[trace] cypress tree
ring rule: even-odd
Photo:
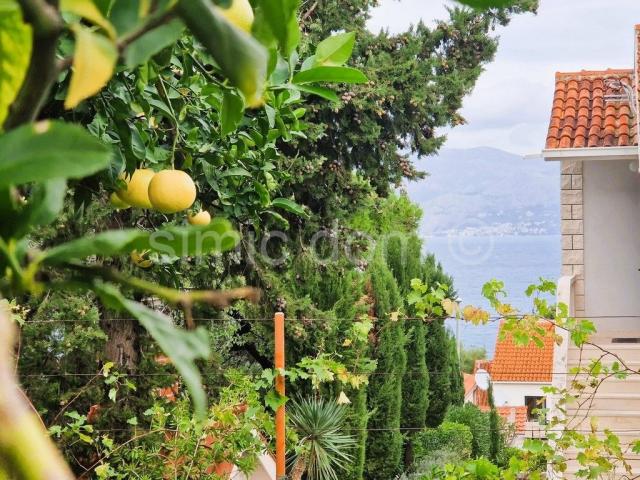
[[[405,325],[407,367],[402,386],[402,427],[409,428],[406,434],[407,440],[405,447],[404,462],[405,467],[409,467],[413,463],[412,445],[411,440],[419,430],[425,427],[429,390],[429,373],[426,363],[426,328],[423,320],[406,320]],[[422,243],[415,233],[401,237],[395,236],[389,238],[386,245],[387,263],[395,277],[404,299],[410,290],[410,283],[413,278],[420,278],[422,270]],[[408,316],[413,317],[415,312],[408,310]]]
[[[500,428],[500,422],[499,415],[495,407],[492,383],[490,383],[488,391],[488,399],[490,407],[489,418],[489,455],[491,460],[495,462],[498,458],[503,440]]]
[[[407,431],[407,441],[404,460],[405,467],[409,467],[413,462],[413,457],[411,440],[420,430],[426,426],[426,418],[429,401],[429,391],[430,379],[426,361],[426,326],[422,320],[406,320],[407,354],[407,369],[403,381],[402,426],[411,429]]]
[[[457,342],[455,336],[449,334],[451,372],[451,405],[462,405],[464,401],[464,380],[462,375],[458,353]]]
[[[346,480],[363,480],[367,439],[368,413],[367,401],[369,386],[363,385],[358,389],[344,388],[345,392],[351,401],[350,410],[344,428],[352,431],[357,443],[350,468],[346,471],[341,473],[340,478]],[[364,275],[353,271],[346,275],[340,297],[334,308],[335,315],[338,319],[332,329],[330,344],[331,348],[337,349],[344,334],[350,327],[354,319],[367,312],[368,305],[361,305],[358,301],[365,293],[364,284]],[[366,357],[371,356],[369,344],[359,345],[353,344],[348,352],[342,354]],[[333,383],[331,394],[335,399],[340,392]]]
[[[371,415],[368,423],[369,431],[366,454],[365,477],[370,480],[390,480],[403,471],[403,435],[401,431],[402,381],[406,366],[404,322],[391,319],[389,314],[400,308],[402,301],[395,279],[382,258],[378,255],[369,268],[370,294],[375,301],[376,331],[376,344],[374,357],[377,361],[377,371],[385,375],[372,375],[369,386],[368,404]]]
[[[437,427],[442,421],[451,402],[451,376],[450,345],[444,323],[443,319],[435,319],[427,323],[426,348],[426,362],[430,377],[429,394],[429,401],[426,416],[426,424],[430,427]]]
[[[426,325],[426,346],[425,359],[430,378],[427,410],[426,415],[426,426],[431,427],[437,427],[442,421],[451,402],[451,361],[449,337],[442,319],[430,320]],[[422,273],[422,279],[424,283],[431,286],[437,283],[449,285],[449,296],[454,298],[455,294],[452,288],[452,279],[444,271],[433,255],[428,255],[423,262]]]

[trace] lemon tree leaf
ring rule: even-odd
[[[145,62],[154,55],[178,40],[182,34],[185,28],[184,23],[178,19],[176,19],[168,23],[155,28],[140,37],[126,48],[124,56],[125,62],[128,68],[132,68]]]
[[[221,129],[221,135],[224,136],[234,131],[242,119],[244,112],[244,100],[232,90],[224,90],[223,97],[222,108],[220,117]]]
[[[169,227],[152,232],[135,229],[112,230],[74,240],[54,247],[42,253],[41,262],[51,265],[64,263],[76,260],[82,260],[89,256],[94,255],[106,257],[129,253],[135,250],[141,251],[149,250],[164,254],[175,256],[183,256],[202,255],[230,250],[236,246],[239,236],[228,221],[217,217],[210,224],[202,226],[177,226]]]
[[[0,126],[5,122],[9,107],[15,98],[25,77],[31,55],[32,39],[30,26],[23,22],[20,8],[14,0],[1,0],[0,5]]]
[[[319,66],[296,73],[293,78],[294,83],[299,84],[319,82],[342,83],[363,83],[367,81],[367,77],[359,70],[350,67],[328,66]]]
[[[54,221],[63,207],[67,184],[65,179],[61,178],[56,178],[36,185],[31,192],[26,206],[21,210],[17,212],[13,211],[10,215],[5,215],[0,211],[0,235],[6,237],[21,238],[27,234],[33,226],[47,225]]]
[[[109,0],[108,16],[110,21],[114,26],[119,36],[126,35],[141,25],[143,19],[141,14],[145,14],[147,0]]]
[[[270,31],[277,41],[281,51],[287,56],[295,49],[299,42],[300,34],[298,22],[296,14],[299,4],[299,0],[259,0],[256,5],[257,12],[256,17],[263,18]]]
[[[112,39],[116,39],[116,33],[113,26],[104,16],[92,0],[60,0],[60,10],[63,12],[67,12],[72,13],[102,28]]]
[[[333,102],[339,102],[339,97],[333,90],[323,87],[312,85],[304,84],[294,85],[301,91],[312,94]]]
[[[266,77],[268,57],[266,49],[256,40],[248,34],[232,25],[217,11],[217,7],[209,0],[180,0],[176,6],[177,11],[196,38],[205,46],[216,62],[224,75],[230,80],[232,84],[240,89],[250,103],[261,97]]]
[[[227,170],[220,175],[220,178],[223,178],[231,176],[239,176],[252,177],[251,173],[245,169],[241,167],[234,167],[228,170]]]
[[[118,55],[115,43],[106,37],[76,23],[71,28],[74,33],[76,43],[73,58],[73,72],[64,105],[66,109],[73,109],[83,100],[92,96],[100,91],[105,86],[112,76]]]
[[[355,32],[346,32],[330,36],[318,44],[315,55],[315,62],[317,65],[340,66],[347,62],[351,55],[355,44]]]
[[[24,125],[0,136],[0,188],[11,184],[19,185],[31,182],[40,182],[55,178],[82,178],[109,167],[112,152],[108,146],[79,126],[53,121],[43,121],[38,123]]]
[[[300,205],[293,201],[289,199],[283,198],[277,198],[272,200],[272,206],[288,211],[302,217],[307,217],[308,215],[306,211]]]
[[[171,318],[157,311],[150,309],[139,303],[125,298],[119,290],[112,285],[99,282],[95,282],[94,289],[106,306],[121,311],[125,311],[138,320],[169,358],[182,377],[189,391],[197,415],[202,418],[206,413],[206,395],[202,386],[200,374],[194,360],[208,358],[210,351],[207,330],[201,327],[193,331],[187,331],[175,327]]]

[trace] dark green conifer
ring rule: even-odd
[[[377,256],[369,268],[369,290],[374,302],[374,310],[376,319],[374,357],[377,361],[377,371],[381,375],[372,375],[369,386],[368,404],[371,416],[368,423],[369,432],[367,443],[365,470],[365,477],[370,480],[390,480],[403,471],[403,434],[400,429],[402,408],[402,384],[406,363],[404,322],[394,319],[391,314],[401,307],[402,299],[394,277],[381,256]]]

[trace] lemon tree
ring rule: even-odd
[[[137,0],[62,0],[58,2],[3,0],[0,4],[2,30],[0,69],[0,263],[0,295],[11,299],[25,296],[38,297],[49,289],[92,291],[106,307],[137,319],[171,360],[189,390],[196,412],[202,416],[207,402],[195,361],[209,356],[206,332],[193,326],[190,309],[198,301],[222,307],[239,298],[254,300],[258,293],[250,288],[221,291],[178,290],[119,271],[110,260],[128,256],[142,270],[154,267],[151,255],[195,256],[231,250],[240,238],[223,215],[212,218],[205,206],[216,197],[218,210],[252,218],[269,217],[284,222],[277,210],[303,216],[305,210],[290,199],[273,196],[286,176],[275,172],[272,161],[277,154],[276,141],[303,135],[304,95],[311,94],[335,101],[337,95],[319,83],[364,82],[364,75],[344,65],[347,55],[330,65],[318,65],[313,58],[302,61],[298,55],[297,2],[288,0],[259,0],[252,5],[239,0],[218,5],[208,0],[147,1]],[[0,395],[0,475],[21,478],[72,478],[68,469],[42,435],[42,427],[12,388],[13,371],[3,369],[3,386],[10,389]],[[135,220],[129,229],[105,230],[99,226],[94,233],[44,248],[29,241],[33,229],[51,224],[61,214],[71,193],[76,203],[101,197],[116,209],[157,214],[161,222],[140,229]],[[152,296],[183,312],[187,329],[177,328],[169,317],[128,298],[131,292]],[[326,42],[350,51],[349,40],[338,34]],[[11,334],[1,335],[3,355],[10,351]],[[170,216],[188,210],[186,223]],[[171,53],[180,44],[180,58]],[[12,329],[2,321],[2,332]],[[41,446],[34,454],[30,445]]]

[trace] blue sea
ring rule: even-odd
[[[453,277],[454,286],[463,305],[471,304],[489,308],[488,302],[481,295],[482,285],[491,278],[504,281],[510,303],[522,311],[531,311],[531,301],[524,293],[528,285],[538,282],[540,277],[557,281],[560,274],[560,235],[551,235],[531,236],[519,235],[488,237],[473,236],[445,237],[428,237],[425,242],[425,251],[434,254],[447,273]],[[461,321],[459,325],[460,337],[463,345],[469,347],[485,347],[488,357],[492,358],[495,346],[498,322],[491,322],[483,326],[474,326]],[[455,334],[456,328],[456,321],[449,321],[448,326]]]

